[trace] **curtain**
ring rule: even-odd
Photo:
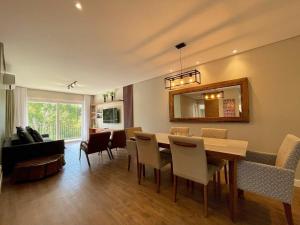
[[[14,90],[6,90],[6,104],[5,109],[6,107],[5,114],[5,136],[10,138],[14,131],[14,108],[15,110],[14,101]]]
[[[16,87],[15,90],[15,114],[14,112],[15,118],[15,127],[18,126],[24,127],[28,125],[28,120],[27,97],[27,88],[20,87]]]
[[[90,119],[90,114],[91,96],[89,95],[84,95],[83,110],[83,121],[82,132],[82,136],[83,140],[87,141],[89,137]]]

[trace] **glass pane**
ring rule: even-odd
[[[39,132],[39,133],[44,134],[49,134],[49,138],[53,140],[57,139],[56,138],[56,106],[58,106],[54,103],[47,103],[33,102],[29,102],[28,105],[28,117],[29,121],[28,122],[31,127]]]
[[[81,138],[81,133],[82,113],[82,105],[80,104],[63,104],[59,103],[58,106],[58,112],[59,120],[58,118],[59,139],[77,139]]]

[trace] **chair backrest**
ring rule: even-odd
[[[128,128],[125,128],[126,138],[127,140],[131,138],[134,138],[135,137],[134,132],[138,131],[142,131],[142,128],[140,127],[132,127]]]
[[[188,136],[189,134],[189,127],[171,127],[170,132],[171,136],[172,135]]]
[[[126,146],[126,135],[124,130],[116,130],[114,131],[113,131],[111,139],[111,146],[109,147],[113,148],[117,148],[117,147],[121,148],[125,148]]]
[[[187,137],[172,135],[170,135],[169,138],[172,157],[173,167],[173,173],[178,176],[191,180],[207,185],[209,180],[207,162],[206,154],[205,152],[203,139],[199,137]]]
[[[160,167],[160,154],[158,145],[157,140],[155,134],[140,132],[134,132],[135,136],[137,145],[139,160],[140,163],[152,166],[153,167],[159,169]]]
[[[128,152],[128,154],[135,157],[137,154],[137,146],[136,141],[130,140],[126,140],[126,148]]]
[[[87,154],[92,154],[90,153],[98,152],[101,150],[106,150],[108,146],[109,141],[111,133],[109,132],[102,132],[100,133],[90,134],[88,144]]]
[[[208,128],[202,128],[201,131],[201,136],[204,137],[212,138],[227,139],[228,131],[227,129]]]
[[[288,134],[283,141],[279,149],[277,156],[275,166],[293,170],[295,171],[300,158],[300,138],[290,134]]]

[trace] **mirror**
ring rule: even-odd
[[[226,121],[230,122],[232,121],[249,122],[248,89],[248,79],[246,78],[205,85],[183,89],[170,92],[169,104],[170,106],[170,121],[187,121],[210,122]]]

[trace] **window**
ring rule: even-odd
[[[77,139],[81,138],[82,122],[82,105],[80,104],[61,103],[41,102],[28,102],[28,120],[29,125],[34,129],[38,130],[42,134],[49,134],[49,137],[54,140],[61,139]]]

